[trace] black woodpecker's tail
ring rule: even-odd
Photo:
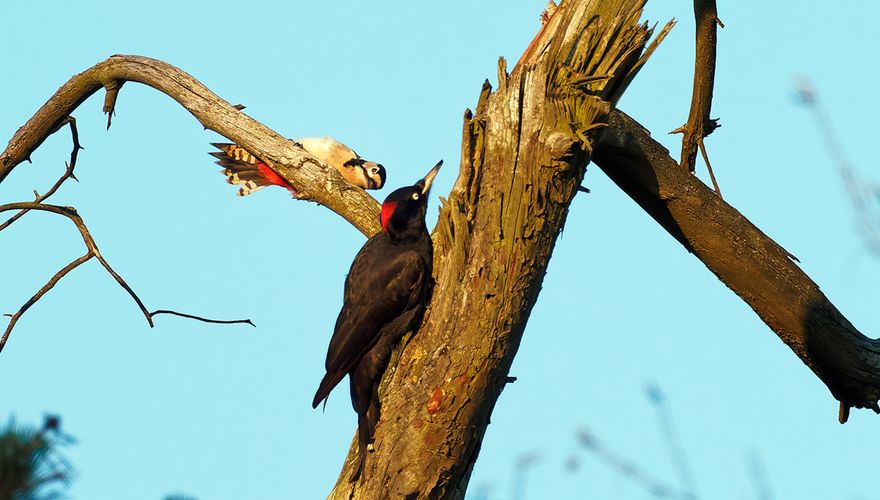
[[[346,372],[337,372],[335,371],[326,373],[319,385],[319,387],[314,397],[312,404],[313,408],[317,408],[320,403],[327,398],[332,390],[342,379],[346,374]]]

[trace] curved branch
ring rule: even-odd
[[[844,422],[849,407],[870,408],[880,414],[880,341],[867,338],[850,323],[797,265],[789,253],[675,162],[664,147],[652,139],[647,131],[631,118],[619,111],[613,111],[608,126],[595,147],[593,160],[613,181],[747,303],[759,316],[829,388],[833,396],[841,402],[840,420]]]
[[[290,141],[253,119],[219,97],[190,75],[173,66],[158,60],[136,56],[115,55],[74,76],[58,90],[12,138],[0,157],[0,183],[18,165],[27,159],[34,150],[53,132],[65,123],[69,116],[83,101],[102,88],[108,89],[105,112],[112,114],[118,92],[124,82],[131,81],[146,84],[169,96],[190,112],[205,128],[213,130],[248,150],[265,162],[296,187],[300,198],[324,205],[347,220],[367,236],[379,231],[379,207],[377,202],[362,190],[347,183],[336,170],[323,164]]]

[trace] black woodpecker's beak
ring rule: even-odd
[[[443,164],[443,160],[440,160],[428,173],[424,178],[420,180],[417,184],[421,189],[421,193],[423,197],[428,193],[434,180],[440,169]]]

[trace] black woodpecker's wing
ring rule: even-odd
[[[361,359],[366,351],[375,344],[383,327],[408,310],[416,306],[422,298],[424,285],[431,278],[428,272],[428,265],[418,251],[393,246],[385,233],[380,233],[368,241],[355,258],[346,280],[343,307],[338,317],[332,339],[329,346],[325,365],[327,373],[322,381],[313,401],[313,407],[317,406],[354,365]]]

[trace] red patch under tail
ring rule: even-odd
[[[296,188],[264,163],[242,148],[234,144],[228,143],[212,143],[223,152],[209,153],[218,159],[217,163],[223,167],[222,173],[226,174],[228,183],[240,186],[238,196],[245,196],[266,186],[273,185],[284,187],[296,197]]]

